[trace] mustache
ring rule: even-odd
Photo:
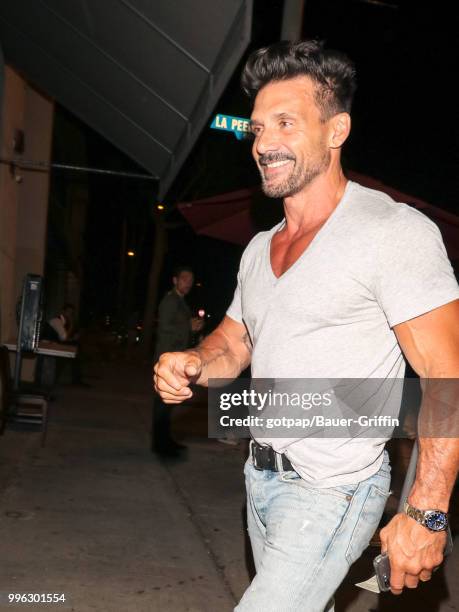
[[[259,157],[258,161],[260,165],[266,165],[274,162],[290,160],[294,161],[297,159],[292,154],[280,153],[266,153],[268,154],[263,154]]]

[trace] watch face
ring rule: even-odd
[[[434,512],[436,511],[430,513],[425,519],[425,525],[433,531],[441,531],[447,528],[447,517],[445,513],[441,512]]]

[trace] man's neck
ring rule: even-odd
[[[285,231],[292,236],[299,233],[306,233],[323,224],[332,213],[342,199],[346,187],[347,181],[340,166],[336,168],[329,168],[326,173],[320,175],[308,185],[299,193],[284,199],[284,209],[286,221]]]

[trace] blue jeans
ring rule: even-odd
[[[309,485],[294,471],[280,472],[254,469],[250,457],[245,466],[248,528],[256,570],[256,575],[234,612],[320,612],[333,610],[333,595],[352,565],[362,554],[379,524],[390,490],[390,467],[386,450],[384,461],[377,474],[359,483],[320,490]]]

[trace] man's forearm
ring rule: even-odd
[[[207,386],[209,379],[219,378],[232,379],[236,378],[250,363],[251,351],[251,344],[247,333],[245,331],[235,343],[233,336],[231,338],[222,330],[218,327],[213,333],[208,336],[196,347],[187,351],[192,354],[197,354],[202,362],[202,370],[200,375],[196,382],[200,385]]]
[[[459,380],[455,378],[433,378],[426,380],[422,380],[423,395],[419,420],[419,455],[416,480],[410,493],[408,500],[413,506],[423,509],[439,509],[446,512],[459,468]]]
[[[419,438],[419,455],[416,479],[408,498],[410,504],[421,509],[437,509],[447,512],[451,495],[459,468],[459,438]]]

